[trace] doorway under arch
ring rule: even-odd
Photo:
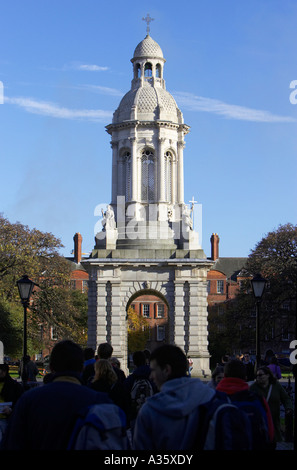
[[[140,322],[145,318],[148,328],[148,333],[146,341],[142,349],[147,349],[152,352],[156,347],[169,342],[169,306],[165,297],[157,291],[149,289],[144,289],[132,295],[127,304],[126,310],[128,314],[130,308],[139,318]],[[133,353],[129,344],[129,337],[128,339],[128,350],[130,354]]]

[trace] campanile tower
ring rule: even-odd
[[[199,237],[193,226],[192,213],[193,207],[188,207],[184,201],[184,157],[185,137],[190,129],[184,122],[182,114],[173,97],[166,89],[164,76],[165,60],[160,45],[150,36],[149,25],[146,37],[136,46],[132,59],[132,73],[131,88],[123,97],[114,113],[112,123],[105,128],[111,137],[112,157],[112,179],[111,200],[102,217],[102,229],[96,236],[96,243],[90,258],[84,264],[90,275],[89,296],[89,345],[96,348],[100,342],[111,341],[115,354],[126,363],[127,341],[126,311],[134,298],[145,293],[159,296],[168,306],[168,341],[181,347],[194,361],[194,373],[209,372],[209,360],[207,334],[207,272],[212,264],[206,257],[199,243]],[[148,25],[151,19],[147,16]]]

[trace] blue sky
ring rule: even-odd
[[[203,206],[202,244],[206,255],[210,256],[210,236],[214,231],[220,235],[220,256],[247,256],[261,238],[280,224],[290,222],[296,225],[297,123],[297,106],[290,102],[290,83],[297,78],[296,55],[297,31],[297,5],[295,0],[188,0],[183,6],[177,1],[123,1],[104,2],[97,0],[0,0],[0,79],[4,87],[4,103],[0,105],[0,153],[1,163],[0,212],[12,222],[18,221],[46,232],[51,232],[65,244],[61,254],[70,255],[75,231],[83,235],[83,252],[90,252],[94,246],[94,227],[99,218],[93,214],[97,205],[110,203],[111,196],[111,156],[110,137],[105,130],[123,95],[130,89],[132,76],[131,58],[137,45],[146,35],[146,24],[142,19],[148,12],[154,20],[151,24],[151,37],[161,46],[166,62],[164,72],[167,90],[174,96],[191,130],[187,136],[184,153],[185,203],[193,197]]]

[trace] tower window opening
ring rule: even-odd
[[[155,198],[155,160],[154,153],[150,150],[144,150],[142,154],[141,161],[141,197],[142,201],[147,202],[153,202]]]
[[[156,66],[156,78],[161,78],[161,66],[162,65],[158,64]]]
[[[146,77],[152,77],[152,65],[151,63],[147,63],[145,64],[144,75]]]
[[[123,188],[122,192],[125,197],[126,202],[131,200],[131,196],[132,190],[131,192],[132,187],[131,168],[131,155],[129,151],[126,151],[122,156],[123,172],[122,177],[123,175]]]

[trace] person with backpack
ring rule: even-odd
[[[28,392],[23,393],[17,402],[12,412],[3,444],[3,450],[66,450],[78,415],[86,410],[91,406],[97,404],[109,404],[114,406],[107,394],[94,391],[81,383],[81,375],[83,368],[84,356],[80,346],[69,340],[63,340],[55,345],[50,356],[50,368],[53,374],[49,382],[40,387],[34,388]],[[111,412],[110,419],[115,415]]]
[[[134,371],[128,376],[124,382],[124,385],[129,394],[131,401],[131,420],[130,422],[132,435],[135,424],[136,418],[141,407],[147,399],[157,392],[155,385],[150,379],[151,370],[149,366],[146,361],[146,354],[142,351],[137,351],[133,353],[133,363],[135,367]]]
[[[271,450],[275,447],[274,442],[274,427],[269,407],[266,400],[251,391],[247,382],[247,372],[245,363],[240,360],[235,359],[230,361],[225,365],[224,372],[224,378],[218,384],[216,388],[217,391],[226,393],[230,399],[232,403],[236,405],[248,415],[251,425],[250,429],[251,433],[250,439],[251,441],[251,450]]]
[[[188,373],[188,361],[186,356],[180,348],[174,345],[164,344],[153,351],[150,358],[151,378],[154,382],[159,392],[147,399],[140,409],[136,420],[133,438],[133,450],[189,450],[194,447],[199,424],[199,405],[211,401],[215,394],[214,390],[206,386],[199,378],[189,378]]]

